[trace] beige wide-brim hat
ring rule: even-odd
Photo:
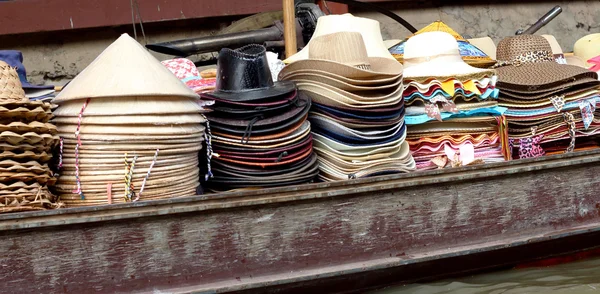
[[[183,124],[181,125],[124,125],[126,126],[118,125],[81,125],[78,131],[82,134],[121,134],[119,135],[129,134],[133,135],[140,134],[167,135],[200,134],[204,132],[205,127],[199,124]],[[58,129],[59,133],[70,133],[74,134],[77,130],[77,124],[58,124]]]
[[[74,100],[101,97],[151,96],[175,96],[199,99],[198,95],[190,89],[154,57],[141,45],[127,34],[123,34],[109,46],[89,65],[79,74],[53,99],[53,103],[59,104]]]
[[[496,58],[496,46],[494,40],[487,36],[486,37],[482,37],[478,38],[468,39],[468,42],[481,50],[492,59],[495,60]]]
[[[448,33],[436,31],[437,32],[428,32],[416,35],[407,40],[404,49],[404,79],[432,78],[445,79],[454,77],[461,80],[478,79],[495,75],[494,70],[484,69],[477,68],[469,65],[462,59],[456,39]]]
[[[309,59],[310,50],[319,50],[319,48],[313,48],[313,39],[320,36],[340,32],[356,32],[361,34],[365,42],[368,57],[378,57],[388,59],[395,60],[389,51],[381,36],[380,23],[376,20],[360,17],[356,17],[351,14],[343,14],[341,15],[332,15],[322,16],[318,19],[314,34],[308,44],[299,52],[284,60],[284,63],[289,64],[300,60]]]
[[[574,55],[580,57],[586,64],[588,68],[593,65],[586,62],[590,59],[600,55],[600,33],[594,33],[596,34],[591,34],[583,37],[577,41],[574,45]]]
[[[333,74],[353,79],[374,79],[389,78],[393,79],[398,78],[402,75],[403,67],[400,63],[391,61],[390,59],[378,57],[369,57],[367,53],[365,43],[360,33],[352,32],[338,32],[313,38],[311,46],[312,46],[308,59],[300,60],[287,65],[279,74],[280,80],[295,72],[309,69],[329,72]]]
[[[192,124],[196,123],[198,124],[206,122],[206,119],[201,114],[194,113],[190,114],[155,115],[134,115],[124,116],[120,115],[110,116],[82,116],[81,123],[84,125],[111,125],[118,121],[120,125],[140,125],[138,124],[146,125],[187,124]],[[80,121],[78,117],[57,117],[52,120],[53,123],[62,124],[76,124]]]

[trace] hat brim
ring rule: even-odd
[[[284,78],[289,75],[295,72],[309,69],[322,71],[352,79],[371,79],[394,78],[399,77],[403,72],[403,65],[398,62],[395,62],[387,58],[375,57],[369,57],[368,61],[370,65],[370,70],[361,69],[354,66],[328,60],[314,59],[299,60],[286,66],[279,74],[280,79]]]
[[[463,81],[467,79],[476,80],[492,77],[494,74],[493,70],[477,68],[459,60],[458,62],[446,63],[422,63],[411,66],[404,69],[404,80],[415,79],[424,79],[422,78],[430,79],[434,77],[441,79],[455,78]]]
[[[291,93],[295,91],[296,87],[294,83],[290,81],[279,81],[274,83],[273,87],[262,89],[249,90],[232,92],[233,91],[223,91],[219,90],[209,93],[204,94],[210,97],[215,97],[221,99],[238,102],[244,102],[261,100],[275,97],[284,96]]]
[[[559,64],[550,60],[550,62],[544,62],[524,64],[519,66],[508,66],[500,67],[496,69],[498,76],[498,87],[518,91],[534,91],[559,87],[563,84],[586,78],[598,79],[598,74],[578,66]]]

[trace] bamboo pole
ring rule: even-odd
[[[294,0],[283,0],[283,15],[284,33],[284,37],[286,58],[289,58],[297,52],[296,31],[295,8],[294,4]]]

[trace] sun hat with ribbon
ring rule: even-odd
[[[503,39],[498,45],[497,50],[497,54],[498,64],[495,66],[499,77],[498,83],[498,87],[521,91],[534,91],[549,88],[557,87],[563,84],[586,78],[598,78],[597,74],[586,69],[576,66],[561,64],[555,62],[551,46],[544,37],[535,35],[520,35]]]
[[[340,15],[332,15],[322,16],[318,19],[314,34],[308,44],[299,52],[283,61],[287,64],[301,60],[308,59],[310,54],[310,50],[320,50],[317,48],[313,48],[313,40],[320,36],[340,32],[357,32],[361,34],[365,41],[367,53],[369,57],[378,57],[390,59],[395,59],[387,49],[382,37],[379,22],[375,20],[361,17],[356,17],[351,14],[344,14]]]
[[[434,77],[439,80],[444,80],[452,78],[457,78],[463,81],[495,76],[495,71],[486,69],[477,68],[465,63],[459,52],[459,47],[455,38],[450,34],[443,32],[427,32],[415,36],[409,39],[406,43],[404,53],[404,78],[412,80],[416,79],[425,81]]]
[[[367,51],[365,43],[361,34],[356,32],[338,32],[313,38],[308,59],[297,61],[286,66],[280,73],[280,77],[285,77],[295,72],[312,69],[313,70],[325,71],[335,75],[353,79],[374,79],[391,78],[392,80],[400,77],[403,71],[403,67],[400,63],[391,61],[387,58],[375,57],[369,57]]]

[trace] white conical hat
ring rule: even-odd
[[[309,49],[311,45],[311,41],[316,37],[339,32],[357,32],[361,34],[366,45],[367,53],[368,57],[376,57],[387,58],[394,61],[395,59],[388,50],[382,38],[379,22],[375,20],[361,17],[356,17],[351,14],[344,14],[340,15],[329,15],[319,17],[312,39],[301,51],[283,61],[287,64],[300,60],[304,60],[309,58]]]
[[[52,102],[59,104],[69,100],[102,97],[147,96],[179,96],[195,98],[200,98],[154,57],[141,45],[127,34],[123,34],[100,54],[96,59],[69,83]]]

